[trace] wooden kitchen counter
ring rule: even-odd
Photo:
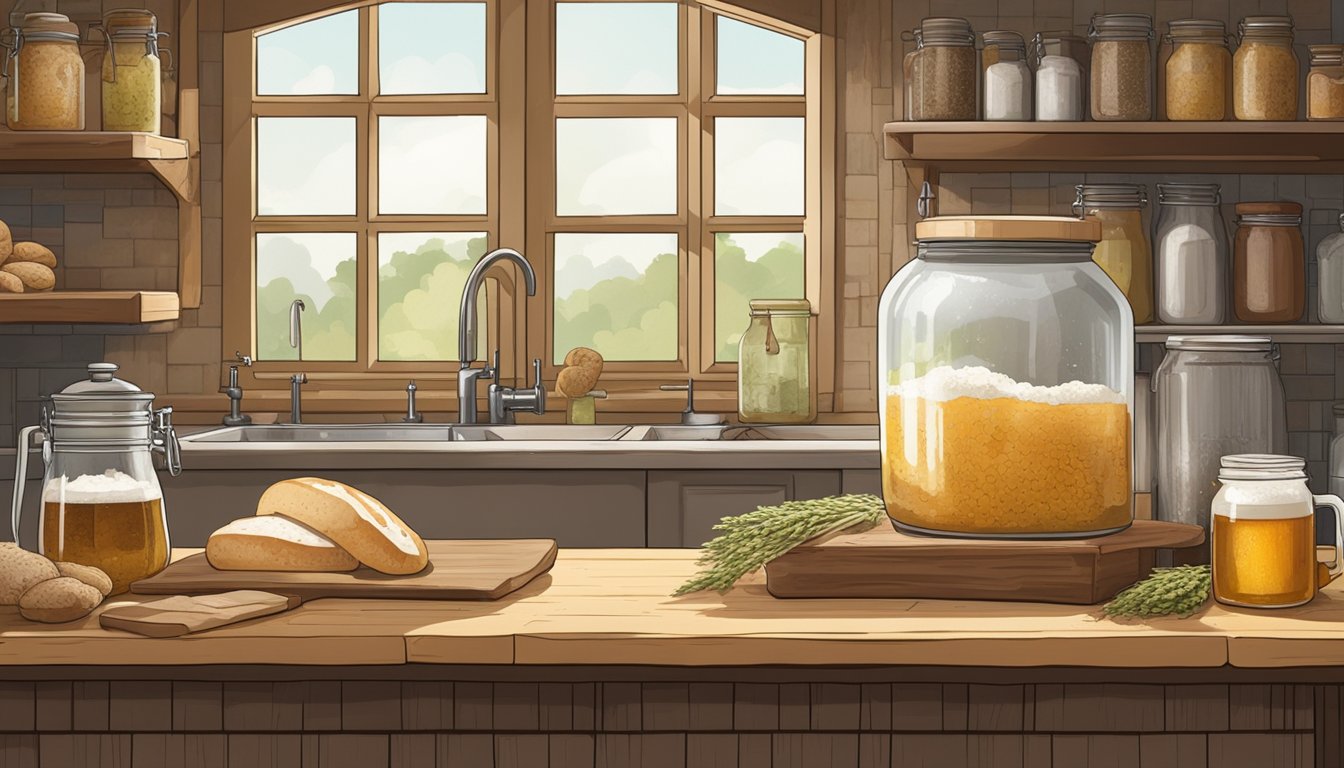
[[[1042,604],[899,600],[774,600],[757,576],[725,595],[706,593],[677,598],[667,596],[695,570],[695,550],[562,550],[553,571],[498,602],[439,602],[388,600],[317,600],[289,613],[176,639],[149,639],[98,627],[96,615],[72,625],[42,625],[23,621],[11,607],[0,611],[0,665],[200,665],[205,664],[390,665],[410,663],[469,665],[804,665],[808,666],[883,665],[1003,667],[1272,668],[1344,665],[1344,588],[1333,584],[1307,607],[1261,613],[1213,605],[1196,617],[1124,624],[1098,618],[1094,608]]]

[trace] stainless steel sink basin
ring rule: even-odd
[[[457,425],[435,424],[302,425],[257,425],[224,428],[182,437],[182,442],[204,444],[233,443],[304,443],[413,442],[567,440],[573,441],[616,440],[629,430],[629,426],[617,425],[579,426],[575,425]]]

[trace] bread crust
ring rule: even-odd
[[[353,555],[300,523],[280,515],[274,515],[261,518],[245,518],[244,521],[254,521],[261,526],[252,530],[240,530],[232,523],[218,530],[209,537],[206,548],[207,561],[218,570],[307,572],[348,572],[356,569],[359,564]],[[326,545],[314,545],[294,540],[290,534],[295,527],[325,541]]]
[[[389,575],[406,575],[418,573],[428,564],[428,551],[421,537],[378,500],[348,485],[323,478],[305,477],[278,482],[267,489],[258,502],[257,515],[281,515],[300,522],[329,539],[352,555],[365,566]]]

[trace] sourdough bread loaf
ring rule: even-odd
[[[420,572],[428,563],[428,552],[422,539],[382,503],[362,491],[338,482],[320,478],[306,477],[278,482],[266,490],[258,504],[257,516],[282,515],[302,523],[326,537],[355,557],[363,565],[386,574],[405,575]]]
[[[215,569],[309,572],[330,572],[351,571],[358,567],[358,561],[349,553],[324,536],[297,522],[279,515],[237,519],[214,532],[207,541],[206,558]]]

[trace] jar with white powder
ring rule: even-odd
[[[1220,186],[1215,184],[1158,183],[1159,209],[1155,242],[1156,270],[1157,316],[1160,322],[1168,324],[1222,324],[1227,318],[1229,239],[1220,211]]]
[[[1321,323],[1344,324],[1344,213],[1338,218],[1339,230],[1323,239],[1316,249],[1318,269],[1318,313]]]
[[[1027,64],[1025,42],[1020,34],[1004,31],[985,32],[985,62],[983,79],[984,119],[994,121],[1017,121],[1030,120],[1032,116],[1032,101],[1033,77]]]
[[[1033,54],[1036,66],[1035,79],[1035,119],[1039,121],[1083,121],[1086,112],[1087,42],[1082,38],[1064,33],[1043,33],[1036,34],[1033,43]]]

